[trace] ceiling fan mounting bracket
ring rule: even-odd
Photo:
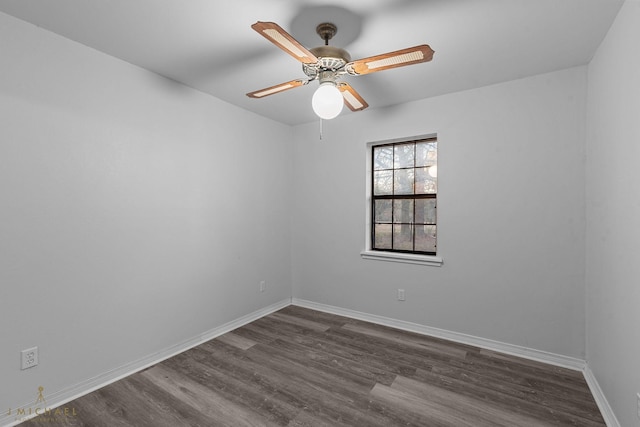
[[[330,23],[321,23],[316,27],[316,31],[319,36],[325,41],[325,45],[328,45],[328,41],[337,33],[337,25]]]

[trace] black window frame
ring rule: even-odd
[[[373,251],[436,256],[437,252],[437,188],[435,193],[375,195],[375,150],[384,147],[392,147],[414,143],[414,163],[412,167],[400,167],[396,168],[394,164],[392,169],[382,169],[385,170],[391,170],[393,176],[396,170],[407,169],[417,169],[423,166],[415,167],[415,147],[417,143],[426,142],[436,142],[436,161],[434,167],[438,165],[437,156],[437,136],[424,137],[371,145],[371,155],[370,162],[371,172],[370,183],[371,187],[370,196],[370,249]],[[427,225],[435,227],[435,241],[434,245],[435,251],[415,251],[416,226]],[[416,223],[416,205],[415,201],[420,199],[433,199],[435,202],[435,221],[432,223]],[[394,238],[394,234],[393,230],[394,226],[404,224],[412,226],[412,236],[411,238],[413,250],[399,249],[393,248]],[[395,222],[393,215],[393,205],[395,200],[413,200],[413,222]],[[391,238],[391,244],[392,248],[376,248],[375,232],[376,224],[390,224],[392,229]],[[392,219],[390,223],[386,222],[376,222],[376,200],[391,200]],[[414,173],[414,190],[415,188],[415,171]],[[395,184],[392,180],[392,190]],[[437,177],[436,179],[436,189],[437,187]]]

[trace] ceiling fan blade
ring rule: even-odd
[[[254,24],[251,27],[266,38],[299,61],[306,64],[314,64],[318,62],[318,58],[303,46],[282,28],[278,25],[272,22],[261,22],[259,21]]]
[[[360,94],[355,91],[348,83],[342,82],[337,85],[342,94],[346,105],[353,111],[360,111],[368,107],[367,102],[362,98]]]
[[[393,68],[416,64],[429,61],[432,59],[434,52],[429,46],[425,44],[384,54],[349,62],[345,67],[348,73],[352,75],[361,75]]]
[[[247,96],[253,98],[261,98],[270,95],[278,93],[297,87],[302,86],[308,83],[308,81],[298,79],[276,85],[253,92],[247,93]]]

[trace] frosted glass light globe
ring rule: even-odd
[[[327,120],[335,118],[342,110],[344,102],[343,97],[340,91],[333,82],[325,82],[320,84],[319,88],[315,92],[312,98],[312,106],[315,113],[321,118]]]

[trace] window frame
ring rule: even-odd
[[[366,153],[366,213],[365,248],[361,253],[361,257],[364,259],[435,266],[440,266],[444,263],[437,245],[435,254],[430,254],[412,251],[408,251],[377,249],[373,249],[374,204],[373,187],[373,148],[377,146],[398,144],[428,140],[432,140],[439,141],[436,133],[394,139],[369,142],[365,143]],[[435,198],[437,201],[437,191],[434,196],[418,197],[421,198]],[[439,222],[436,218],[436,227]]]

